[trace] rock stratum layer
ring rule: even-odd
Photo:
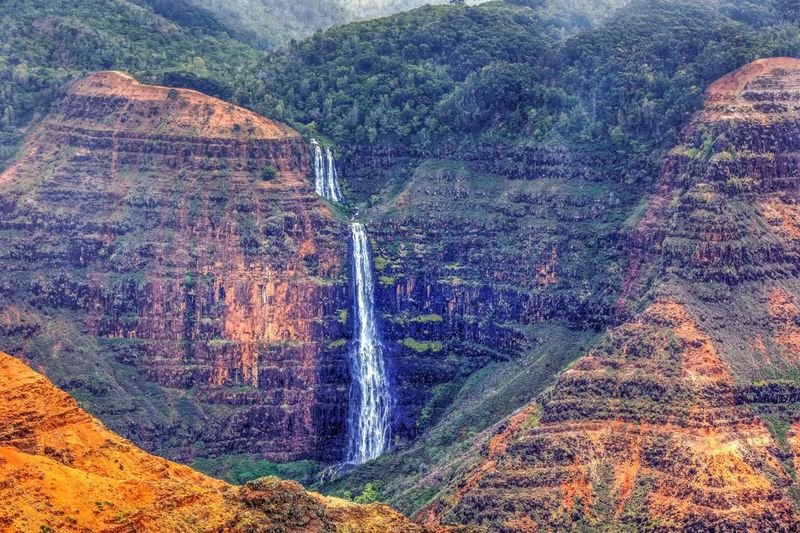
[[[755,61],[710,86],[705,105],[685,132],[683,141],[663,163],[658,189],[632,234],[630,260],[618,308],[631,310],[632,319],[613,329],[559,379],[553,390],[509,419],[486,447],[482,462],[436,498],[420,516],[432,523],[458,522],[484,526],[493,531],[527,531],[556,528],[604,527],[615,530],[708,530],[795,531],[798,527],[796,466],[800,466],[796,377],[800,354],[797,343],[800,291],[798,246],[800,241],[797,182],[800,177],[800,60],[781,58]]]
[[[21,353],[113,428],[148,449],[179,458],[251,451],[275,460],[338,458],[342,454],[348,378],[344,342],[325,343],[349,335],[344,316],[348,294],[345,230],[311,188],[308,149],[295,131],[228,103],[192,91],[145,85],[120,72],[101,72],[69,84],[52,111],[30,136],[13,166],[0,176],[0,258],[5,270],[0,286],[0,341],[6,351]]]
[[[239,488],[208,477],[189,468],[146,453],[108,430],[97,420],[78,407],[75,400],[17,359],[0,352],[0,529],[8,531],[184,531],[410,532],[424,531],[387,507],[380,505],[363,506],[306,492],[298,483],[263,477]]]

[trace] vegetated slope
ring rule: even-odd
[[[233,105],[196,92],[142,84],[119,72],[100,72],[68,85],[53,110],[28,138],[14,165],[0,176],[0,243],[4,274],[0,283],[0,344],[5,350],[22,353],[115,430],[162,455],[182,458],[248,451],[273,459],[316,458],[338,459],[342,453],[347,393],[346,342],[329,343],[350,333],[340,312],[348,307],[346,228],[312,191],[308,150],[296,131]]]
[[[568,16],[581,17],[581,3],[554,19],[555,6],[538,2],[535,8],[498,2],[473,7],[457,6],[427,7],[384,19],[339,27],[294,46],[267,71],[272,87],[265,99],[277,98],[273,105],[295,122],[315,124],[319,130],[332,137],[346,153],[359,143],[434,151],[446,142],[474,149],[487,133],[502,134],[501,140],[581,141],[591,136],[600,149],[625,148],[626,139],[653,138],[645,148],[662,147],[663,139],[654,128],[675,130],[686,121],[699,102],[702,91],[692,86],[706,85],[724,73],[729,64],[737,66],[773,45],[776,35],[792,43],[790,35],[780,36],[779,31],[785,22],[772,2],[745,21],[740,13],[708,2],[680,1],[637,2],[617,11],[607,5],[611,18],[595,30],[585,31],[564,42],[563,37],[588,28]],[[670,118],[664,125],[654,124],[650,114]],[[761,35],[762,26],[769,26],[773,31]],[[619,125],[612,141],[610,130]]]
[[[450,0],[185,0],[190,4],[208,10],[227,26],[238,39],[263,49],[274,49],[285,45],[294,40],[303,40],[318,31],[353,21],[381,17],[429,4],[446,4]],[[161,3],[162,0],[148,0],[149,3]]]
[[[520,531],[529,528],[607,527],[622,530],[660,529],[669,530],[747,529],[789,531],[798,528],[796,491],[798,359],[796,323],[800,293],[796,201],[800,120],[800,59],[779,58],[756,61],[720,79],[708,89],[704,108],[685,131],[682,142],[663,163],[657,192],[634,233],[634,245],[622,301],[641,309],[631,320],[611,330],[561,377],[551,392],[512,417],[483,450],[484,461],[434,501],[422,515],[433,523],[452,521],[486,526],[493,530]]]
[[[735,10],[693,2],[638,2],[596,29],[563,42],[563,38],[587,27],[584,20],[553,11],[553,3],[525,2],[535,8],[499,3],[478,7],[440,6],[327,31],[270,59],[261,69],[249,68],[253,53],[240,46],[218,63],[219,38],[201,37],[147,11],[144,37],[124,26],[117,31],[133,37],[105,46],[110,34],[98,30],[97,47],[108,60],[174,83],[202,85],[263,112],[278,114],[336,142],[350,201],[372,208],[361,213],[368,221],[380,274],[379,301],[400,401],[395,433],[401,445],[420,436],[442,435],[439,455],[400,465],[399,482],[377,471],[376,476],[398,487],[426,478],[409,505],[418,506],[435,492],[440,461],[451,461],[450,445],[481,434],[516,407],[530,400],[613,314],[624,269],[627,224],[636,222],[643,187],[653,179],[655,163],[699,102],[704,87],[717,76],[761,54],[781,47],[791,54],[797,36],[789,10],[775,11],[776,1]],[[329,320],[328,308],[346,309],[341,282],[326,301],[324,335],[333,358],[320,377],[335,392],[346,383],[341,354],[350,328]],[[211,418],[228,419],[263,433],[263,420],[227,415],[249,409],[251,389],[235,387],[235,397],[226,396]],[[467,422],[456,430],[424,433],[453,410],[454,400],[476,392],[488,409],[464,412]],[[45,13],[56,28],[78,19],[92,36],[99,20],[83,7],[96,4],[60,3]],[[41,35],[29,36],[42,12],[36,11],[31,25],[10,24],[26,38],[11,49],[34,55],[31,64],[53,68],[54,47],[36,53]],[[217,331],[217,310],[201,309],[200,322],[187,321],[189,329],[213,328],[203,342],[215,350],[230,350]],[[541,377],[522,373],[496,396],[484,385],[515,374],[531,360],[540,361]],[[193,398],[149,411],[157,421],[195,407]],[[219,448],[190,452],[211,455],[265,442],[252,435]],[[92,65],[90,53],[71,53],[75,66],[64,77]],[[125,322],[136,322],[120,297],[106,303],[104,312],[120,308]],[[542,351],[553,331],[567,339],[561,350]],[[174,446],[180,448],[197,434],[175,431]],[[175,41],[163,42],[157,30],[175,28]],[[34,353],[59,353],[55,344],[39,345]],[[68,42],[89,50],[80,31]],[[288,406],[276,395],[268,400],[285,412]],[[28,3],[9,12],[29,17]],[[137,427],[139,414],[126,418],[125,427]],[[196,375],[192,355],[187,357],[188,375]],[[136,22],[123,8],[120,23]],[[160,389],[148,389],[141,397],[158,397]],[[110,422],[127,414],[109,410]],[[207,397],[207,391],[189,388],[189,393]],[[92,396],[109,394],[86,386]],[[233,384],[251,384],[236,374]],[[336,424],[324,431],[340,436]],[[134,46],[138,56],[122,54]],[[156,437],[169,442],[171,432]]]
[[[559,96],[543,94],[543,70],[537,67],[563,36],[587,28],[568,16],[571,12],[567,10],[562,18],[549,15],[549,4],[536,9],[504,2],[494,2],[473,7],[457,6],[429,6],[390,17],[332,29],[288,48],[284,54],[274,54],[264,73],[269,83],[264,89],[263,103],[296,122],[314,125],[347,151],[360,144],[413,148],[429,150],[454,135],[474,138],[502,112],[504,127],[515,128],[528,110],[519,108],[522,103],[540,105],[542,99]],[[481,90],[481,95],[464,93],[462,87]]]
[[[108,69],[125,70],[144,80],[180,84],[225,98],[234,97],[233,87],[247,85],[236,81],[242,74],[252,72],[250,67],[258,54],[253,50],[229,37],[226,28],[210,14],[180,2],[112,0],[51,0],[40,2],[12,0],[0,4],[0,137],[0,169],[4,168],[31,124],[35,124],[46,112],[60,86],[89,72]],[[165,15],[159,16],[148,3]]]
[[[184,0],[190,4],[207,10],[224,23],[228,31],[237,38],[260,48],[271,49],[286,45],[292,40],[303,39],[318,31],[348,22],[382,17],[428,5],[450,4],[450,0],[235,0],[228,1],[216,0]],[[615,8],[625,4],[628,0],[573,0],[565,1],[517,0],[510,3],[535,7],[546,18],[569,20],[577,27],[585,29],[608,17]],[[142,0],[154,6],[159,13],[168,16],[176,9],[158,9],[163,5],[171,5],[163,0]],[[466,5],[485,4],[486,0],[467,0]],[[183,20],[187,18],[172,16],[173,19]]]
[[[297,483],[265,478],[237,487],[205,476],[187,467],[150,455],[106,429],[101,423],[79,408],[75,400],[17,359],[0,352],[0,521],[3,531],[214,531],[218,530],[324,532],[341,531],[410,532],[423,530],[385,506],[361,506],[307,492]]]
[[[450,0],[336,0],[357,18],[367,19],[381,17],[427,5],[447,4]],[[482,2],[481,0],[471,0],[466,3],[475,4]]]

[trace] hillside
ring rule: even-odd
[[[108,430],[98,421],[79,408],[73,399],[17,359],[0,352],[0,516],[0,526],[6,531],[200,531],[233,530],[237,531],[360,532],[423,531],[384,506],[362,506],[306,492],[297,483],[265,478],[237,487],[209,478],[186,467],[148,454]]]
[[[307,37],[317,31],[347,22],[353,18],[353,13],[339,0],[186,0],[191,4],[208,10],[227,25],[242,40],[263,49],[273,49],[289,43],[291,39],[299,40]]]
[[[548,528],[609,527],[619,530],[661,529],[672,530],[746,529],[787,531],[797,529],[796,429],[797,347],[794,341],[798,294],[797,261],[798,245],[794,214],[797,159],[796,133],[800,124],[800,59],[779,58],[756,61],[714,83],[706,93],[705,106],[684,132],[682,142],[662,164],[658,189],[636,229],[623,300],[639,310],[628,322],[612,329],[560,378],[551,392],[513,416],[483,450],[483,461],[420,514],[431,522],[471,523],[499,530],[517,530],[524,524]]]
[[[800,56],[800,10],[793,0],[601,0],[488,2],[479,6],[437,5],[331,28],[267,54],[252,48],[328,18],[328,3],[311,12],[303,1],[192,2],[89,0],[4,4],[3,98],[8,169],[0,176],[0,257],[8,271],[0,280],[0,348],[25,357],[108,426],[149,451],[193,464],[228,480],[245,481],[267,471],[300,478],[327,494],[376,498],[431,523],[468,523],[495,529],[690,526],[786,529],[795,525],[796,338],[794,221],[795,65],[789,60],[755,63],[731,77],[722,77],[761,57]],[[354,322],[347,222],[353,216],[367,226],[375,275],[375,309],[393,392],[391,453],[358,467],[330,468],[343,458],[350,379],[347,356]],[[346,205],[324,202],[313,192],[310,136],[333,150]],[[276,12],[285,22],[253,34],[246,24],[270,24]],[[672,480],[698,476],[688,489]]]
[[[276,49],[288,44],[293,40],[303,40],[316,32],[353,21],[382,17],[430,4],[446,4],[450,0],[188,0],[184,0],[190,4],[206,10],[226,25],[233,35],[243,41],[262,49]],[[163,3],[163,0],[148,0],[152,3]],[[469,3],[478,3],[478,0]]]
[[[207,11],[226,26],[226,30],[236,38],[262,49],[275,49],[287,45],[293,40],[303,40],[318,31],[350,22],[380,18],[429,5],[449,4],[450,0],[236,0],[229,1],[215,0],[181,0],[187,3]],[[560,19],[586,30],[610,16],[614,9],[626,4],[628,0],[570,0],[566,1],[517,0],[512,3],[536,8],[545,19]],[[143,0],[155,7],[166,4],[165,0]],[[466,5],[486,4],[488,0],[467,0]],[[155,9],[167,16],[176,8],[168,9]]]

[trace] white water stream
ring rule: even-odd
[[[314,138],[311,141],[314,152],[314,165],[315,179],[314,183],[316,193],[323,198],[337,202],[341,202],[343,198],[338,182],[338,178],[333,153],[329,147],[323,148]]]
[[[367,234],[363,224],[353,221],[351,228],[353,251],[354,291],[354,338],[350,359],[353,384],[350,395],[347,458],[348,462],[359,464],[377,457],[385,451],[389,443],[391,396],[383,357],[382,342],[375,316],[374,293],[374,278]]]

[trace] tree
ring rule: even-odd
[[[362,493],[358,496],[355,497],[354,502],[361,504],[370,504],[376,502],[378,498],[378,492],[376,488],[373,483],[366,483],[363,488]]]

